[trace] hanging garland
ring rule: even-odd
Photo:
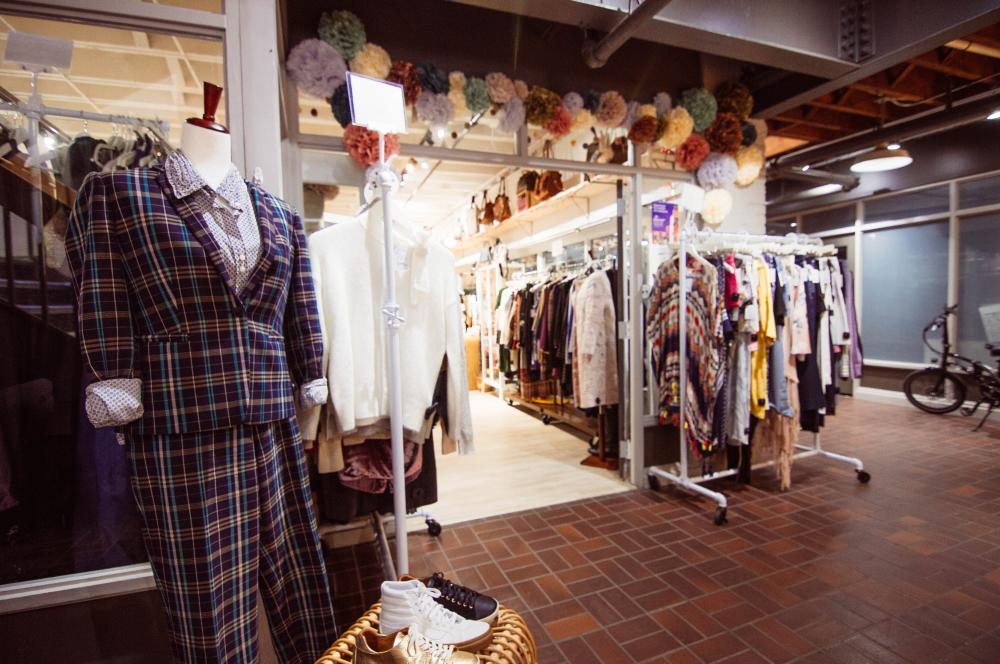
[[[672,153],[677,167],[696,172],[713,152],[698,177],[717,188],[734,184],[747,186],[760,176],[764,161],[762,148],[766,127],[762,121],[750,121],[754,100],[748,88],[738,81],[726,81],[715,87],[715,94],[702,87],[683,90],[676,105],[668,92],[660,91],[650,100],[627,100],[615,90],[558,93],[540,86],[532,86],[497,70],[479,78],[455,70],[448,73],[429,61],[416,66],[403,60],[393,60],[383,48],[369,41],[365,25],[350,11],[323,12],[317,28],[319,39],[305,39],[290,50],[286,66],[289,77],[303,93],[328,99],[338,124],[350,128],[350,110],[344,77],[347,66],[353,72],[398,83],[403,86],[405,102],[421,122],[439,128],[493,108],[498,131],[511,135],[527,124],[540,127],[551,139],[599,127],[642,146],[655,143],[662,152]],[[351,130],[353,154],[365,155],[365,139],[356,127]]]

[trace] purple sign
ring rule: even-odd
[[[651,204],[652,226],[652,234],[654,239],[669,238],[674,227],[677,212],[677,208],[676,204],[663,201],[656,201]]]

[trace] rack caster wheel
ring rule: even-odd
[[[727,508],[723,507],[717,507],[714,517],[714,525],[720,526],[727,523]]]
[[[512,407],[514,406],[514,403],[512,399],[508,399],[507,402],[508,405]]]
[[[867,471],[861,470],[856,472],[858,481],[862,484],[867,484],[870,482],[871,476]]]
[[[552,423],[552,419],[551,417],[547,415],[543,415],[542,417],[542,421],[544,425],[548,425]]]
[[[425,519],[425,521],[429,535],[436,538],[440,536],[442,532],[442,525],[438,522],[431,518]]]
[[[662,486],[660,480],[656,475],[651,474],[647,476],[649,487],[652,491],[659,492]]]

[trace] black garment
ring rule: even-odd
[[[64,167],[63,180],[66,185],[75,190],[79,189],[84,179],[89,173],[100,171],[101,167],[93,162],[94,152],[98,145],[106,142],[87,135],[76,137],[67,149],[67,153]]]
[[[816,354],[819,340],[819,316],[822,305],[817,285],[807,280],[805,284],[805,292],[810,340],[813,351],[797,363],[799,383],[800,409],[801,413],[800,422],[803,430],[817,432],[823,424],[823,417],[819,410],[826,407],[826,401]]]

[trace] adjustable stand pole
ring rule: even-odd
[[[396,551],[396,571],[400,576],[409,572],[406,509],[406,502],[400,366],[399,331],[404,322],[396,298],[395,273],[395,260],[392,231],[391,202],[393,193],[398,184],[397,176],[385,162],[385,135],[379,131],[379,167],[373,171],[375,185],[381,195],[383,208],[385,301],[382,311],[386,323],[387,339],[391,442],[393,478],[394,520]]]

